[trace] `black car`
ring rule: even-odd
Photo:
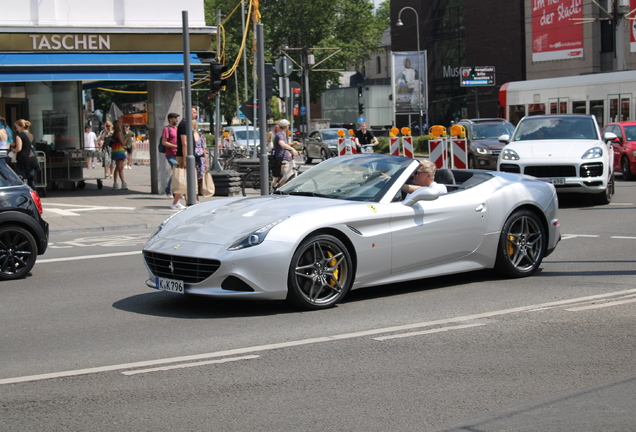
[[[49,233],[48,223],[42,217],[42,206],[38,193],[25,184],[8,165],[8,158],[0,155],[0,280],[10,280],[25,277],[33,267],[36,261],[37,255],[43,255],[47,248]]]
[[[481,119],[463,119],[456,124],[464,126],[466,130],[468,165],[469,169],[487,169],[496,170],[498,157],[504,144],[497,140],[502,135],[513,135],[514,127],[511,123],[504,119],[498,118],[485,118]]]

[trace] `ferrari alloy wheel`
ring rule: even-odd
[[[353,280],[352,263],[349,252],[340,240],[330,235],[316,235],[303,241],[293,256],[289,270],[288,283],[288,294],[287,299],[298,307],[309,310],[317,310],[332,307],[343,298],[351,285]]]
[[[631,171],[629,159],[625,156],[621,159],[621,168],[623,179],[624,181],[632,180],[634,177]]]
[[[21,278],[27,275],[35,264],[37,256],[37,244],[31,233],[23,228],[16,226],[5,226],[0,231],[0,280],[11,280]]]
[[[502,229],[496,263],[496,268],[503,273],[511,277],[524,277],[533,274],[539,267],[545,254],[546,244],[545,228],[535,213],[527,210],[519,210],[510,216]]]

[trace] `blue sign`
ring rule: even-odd
[[[366,121],[365,118],[366,117],[360,116],[358,119],[358,124],[360,124]]]
[[[239,106],[238,115],[241,120],[245,119],[245,116],[241,110],[240,112],[240,109],[242,106],[243,105]]]
[[[300,115],[306,115],[306,106],[301,106],[300,109]]]

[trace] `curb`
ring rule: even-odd
[[[155,228],[158,224],[142,223],[140,224],[119,225],[103,226],[99,226],[79,228],[66,228],[52,229],[48,232],[51,234],[74,233],[89,232],[99,232],[112,231],[132,229],[151,229]]]

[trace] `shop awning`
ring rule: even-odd
[[[0,54],[0,82],[66,81],[82,81],[86,82],[103,81],[183,81],[183,54],[175,53],[27,53]],[[202,65],[196,54],[190,54],[190,64],[195,68]]]

